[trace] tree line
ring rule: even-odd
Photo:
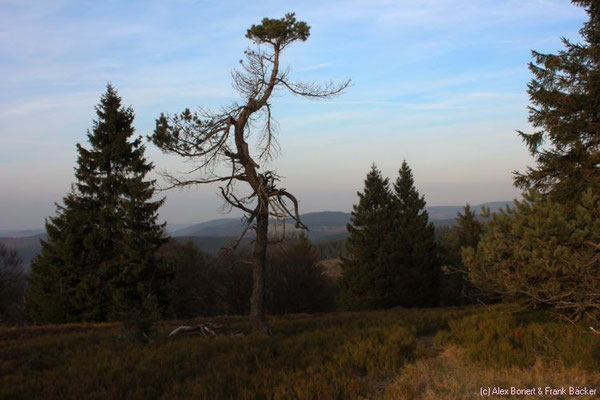
[[[573,322],[583,319],[599,320],[600,316],[600,102],[600,4],[591,0],[574,0],[573,3],[584,8],[590,17],[580,31],[583,43],[575,43],[563,38],[564,49],[556,54],[544,54],[532,51],[533,61],[529,65],[533,77],[528,86],[528,93],[532,104],[529,108],[529,121],[536,130],[532,133],[518,132],[536,163],[524,172],[514,172],[515,185],[524,190],[523,199],[493,215],[484,210],[485,224],[478,222],[468,207],[458,216],[458,226],[441,236],[441,262],[445,284],[437,294],[443,296],[457,290],[479,300],[518,302],[528,308],[549,310],[556,315]],[[428,226],[426,212],[416,212],[423,203],[414,190],[409,189],[411,181],[404,164],[390,201],[388,183],[374,167],[365,181],[365,190],[353,212],[353,225],[350,229],[350,257],[343,261],[344,272],[343,289],[352,305],[360,308],[385,307],[392,305],[429,305],[435,302],[436,275],[431,230]]]
[[[269,96],[278,84],[301,96],[328,97],[344,90],[349,82],[323,88],[309,84],[292,84],[278,67],[279,53],[293,42],[307,40],[310,28],[290,14],[279,20],[266,19],[249,29],[247,36],[258,45],[267,45],[274,53],[248,51],[245,72],[234,75],[245,105],[233,107],[223,114],[204,116],[186,111],[175,117],[160,115],[151,141],[164,151],[201,161],[199,168],[208,173],[218,160],[227,160],[233,175],[183,182],[171,176],[174,186],[219,181],[225,202],[246,211],[247,226],[258,234],[252,254],[228,251],[210,260],[188,245],[170,244],[156,214],[164,199],[155,199],[155,181],[145,178],[154,166],[145,159],[142,137],[134,137],[132,108],[124,108],[115,89],[110,84],[96,109],[97,119],[88,135],[89,150],[78,144],[77,182],[45,226],[49,236],[31,267],[26,304],[30,317],[37,322],[128,320],[142,332],[157,315],[188,316],[195,312],[249,312],[254,330],[269,331],[264,314],[329,310],[336,292],[338,308],[357,309],[450,305],[474,302],[516,301],[529,308],[545,308],[570,321],[600,318],[600,102],[600,7],[595,0],[573,0],[590,15],[581,32],[583,44],[563,39],[565,49],[556,54],[533,53],[532,79],[527,88],[532,103],[529,119],[536,132],[520,134],[536,163],[524,172],[515,172],[515,184],[524,191],[524,199],[493,215],[483,210],[483,223],[468,205],[457,217],[457,226],[436,232],[424,209],[425,201],[416,188],[411,169],[404,161],[392,186],[374,165],[368,173],[348,227],[349,236],[341,260],[342,275],[337,288],[325,279],[305,236],[268,251],[268,216],[292,217],[301,229],[296,198],[276,185],[280,178],[272,171],[261,170],[259,162],[270,158],[268,150],[255,160],[248,151],[249,117],[258,112],[271,123]],[[248,197],[238,198],[233,189],[233,179],[248,183],[253,191]],[[265,138],[272,144],[272,125],[268,125]],[[7,266],[15,262],[6,251]]]
[[[515,184],[525,191],[524,200],[517,202],[516,206],[492,216],[478,245],[463,252],[462,258],[469,280],[477,287],[501,300],[519,302],[528,307],[548,309],[557,315],[571,321],[600,318],[600,102],[600,5],[594,0],[574,0],[573,3],[584,8],[589,18],[580,31],[583,42],[576,44],[563,37],[564,49],[555,54],[545,54],[533,51],[533,61],[528,65],[533,76],[528,86],[528,93],[532,104],[529,108],[529,121],[536,130],[532,133],[519,132],[536,163],[524,172],[515,172]]]
[[[88,136],[90,149],[77,145],[79,155],[75,183],[71,191],[57,207],[57,215],[46,220],[48,239],[43,241],[41,253],[32,261],[26,293],[27,316],[33,323],[53,323],[120,320],[142,333],[149,330],[152,322],[160,318],[188,318],[200,315],[245,314],[249,312],[253,278],[249,265],[252,256],[246,247],[225,249],[216,256],[203,255],[192,243],[180,244],[168,238],[163,224],[157,223],[158,211],[165,199],[153,200],[156,182],[145,178],[154,166],[144,158],[144,148],[140,137],[134,138],[133,109],[124,107],[116,90],[109,84],[96,109],[97,117]],[[319,255],[304,234],[273,245],[266,259],[266,275],[265,311],[271,314],[330,311],[334,307],[335,286],[319,265]],[[2,258],[13,268],[18,264],[14,251]],[[7,266],[3,271],[11,272]]]
[[[374,163],[365,179],[363,191],[358,193],[359,201],[353,208],[348,229],[349,234],[345,255],[341,257],[342,276],[340,282],[340,292],[339,305],[344,309],[368,309],[402,307],[427,307],[460,305],[473,303],[481,299],[482,293],[475,290],[461,271],[462,267],[461,252],[463,248],[475,246],[483,230],[483,224],[468,204],[457,214],[456,225],[436,229],[430,221],[425,207],[426,203],[416,188],[411,168],[404,160],[394,184],[390,186],[389,179],[384,178]]]
[[[215,315],[247,315],[250,310],[250,297],[252,289],[252,271],[248,264],[251,257],[248,247],[243,247],[233,251],[226,250],[214,255],[203,254],[191,241],[182,244],[171,240],[159,250],[159,257],[173,266],[175,274],[170,286],[171,294],[171,302],[165,313],[166,317],[179,319]],[[336,282],[328,276],[319,262],[319,254],[304,234],[286,240],[271,247],[267,256],[265,305],[267,313],[273,315],[278,314],[327,312],[335,309]]]
[[[359,203],[354,206],[349,227],[348,249],[349,257],[342,258],[342,304],[348,308],[385,308],[395,306],[432,306],[437,304],[439,284],[439,266],[433,225],[428,220],[427,212],[423,210],[426,202],[414,187],[412,173],[406,162],[403,162],[398,179],[391,189],[387,178],[383,178],[374,164],[366,178],[364,193],[358,193]]]

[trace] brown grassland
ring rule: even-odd
[[[196,321],[166,321],[159,324],[150,343],[140,343],[126,339],[118,324],[76,324],[0,329],[0,399],[345,399],[478,399],[480,387],[550,387],[573,386],[596,388],[600,387],[600,336],[589,332],[584,324],[576,326],[554,320],[542,312],[520,312],[513,306],[498,306],[421,310],[397,310],[285,316],[270,318],[275,334],[271,337],[251,334],[245,317],[218,317],[210,320],[222,326],[217,337],[190,336],[166,339],[168,332],[179,324]],[[534,398],[560,398],[539,396]]]

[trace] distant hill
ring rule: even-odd
[[[0,238],[9,238],[28,237],[40,234],[45,233],[45,229],[39,229],[35,230],[0,230]]]
[[[207,236],[181,236],[177,237],[172,237],[179,243],[184,243],[191,241],[200,250],[205,253],[214,254],[225,248],[229,247],[239,238],[232,236],[229,237],[225,236],[221,237]],[[251,238],[244,238],[239,245],[243,246],[251,244]]]
[[[169,235],[177,231],[182,230],[190,226],[194,225],[195,224],[189,223],[184,224],[180,223],[171,224],[173,223],[167,223],[166,226],[166,230]]]
[[[203,232],[212,228],[218,227],[223,225],[227,225],[232,223],[236,223],[241,224],[241,218],[221,218],[195,224],[190,224],[186,227],[182,229],[175,229],[171,232],[169,232],[171,236],[175,237],[188,236],[229,236],[226,234],[222,235],[210,234],[208,235],[198,234],[198,232]],[[235,234],[230,235],[235,237]]]
[[[302,214],[301,218],[304,224],[308,226],[309,230],[308,234],[311,239],[316,240],[321,240],[329,236],[332,238],[338,238],[345,237],[346,231],[346,224],[350,222],[350,213],[340,212],[325,211]],[[181,230],[174,231],[171,235],[174,237],[186,236],[207,237],[235,237],[241,234],[243,227],[243,222],[241,218],[221,218],[193,225]],[[432,206],[426,208],[431,221],[437,226],[453,225],[458,212],[462,211],[464,206]],[[503,201],[501,202],[491,202],[478,205],[472,205],[473,210],[478,215],[482,206],[489,207],[492,213],[513,202]],[[294,232],[295,231],[293,222],[289,218],[286,222],[286,230]]]
[[[309,230],[308,234],[311,239],[318,239],[330,236],[334,236],[338,237],[346,232],[346,223],[349,222],[350,214],[342,212],[334,212],[326,211],[322,212],[308,213],[301,216],[302,222],[308,226]],[[172,233],[173,237],[189,236],[202,237],[238,237],[242,232],[245,224],[241,218],[224,218],[200,223]],[[297,232],[291,219],[288,219],[285,226],[286,232],[290,233]],[[283,226],[279,225],[274,228],[281,230]]]
[[[41,233],[26,237],[0,237],[0,243],[4,244],[9,248],[15,249],[23,263],[23,270],[28,273],[29,269],[29,264],[37,255],[41,250],[41,245],[40,240],[48,238],[47,237],[46,233]]]
[[[430,220],[432,221],[437,225],[443,225],[439,222],[446,219],[445,224],[447,224],[448,220],[454,220],[459,212],[463,212],[464,205],[459,206],[432,206],[426,207]],[[501,201],[497,202],[490,202],[477,205],[471,205],[472,210],[477,214],[479,214],[482,206],[483,207],[489,208],[491,212],[495,212],[509,204],[513,204],[512,201]]]
[[[175,224],[169,225],[169,234],[179,242],[192,241],[203,251],[209,253],[215,253],[227,246],[239,237],[243,228],[243,218],[220,218],[196,224]],[[350,222],[350,213],[334,211],[325,211],[302,214],[301,219],[309,228],[308,236],[318,246],[325,244],[324,248],[328,247],[328,243],[343,241],[347,237],[346,224]],[[47,237],[43,230],[19,230],[8,231],[0,231],[0,242],[17,250],[24,264],[24,269],[28,271],[30,262],[41,250],[40,240]],[[455,222],[456,214],[463,210],[463,206],[426,206],[430,219],[436,226],[452,226]],[[472,205],[473,210],[478,214],[482,205],[494,212],[513,202],[502,201],[485,203],[480,205]],[[299,233],[291,220],[286,220],[286,234]],[[249,244],[253,238],[251,230],[242,243]],[[270,226],[271,231],[277,229],[281,232],[281,225]]]

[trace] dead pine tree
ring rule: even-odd
[[[264,18],[259,25],[252,25],[245,36],[254,43],[255,48],[245,50],[245,60],[240,61],[241,69],[232,73],[233,85],[243,99],[240,104],[236,103],[217,112],[201,109],[197,112],[192,112],[188,109],[177,115],[171,116],[162,114],[157,120],[155,130],[149,139],[164,152],[178,155],[194,163],[194,168],[184,174],[176,175],[165,173],[170,188],[217,182],[221,183],[220,190],[227,206],[243,210],[245,218],[245,228],[236,245],[250,228],[255,231],[254,251],[251,264],[253,269],[253,286],[251,300],[250,323],[254,331],[269,333],[270,329],[265,316],[265,268],[267,247],[269,243],[269,218],[284,220],[291,217],[297,228],[306,229],[300,220],[297,199],[285,189],[278,187],[279,177],[275,170],[268,170],[267,164],[278,149],[276,139],[277,124],[271,113],[271,98],[279,91],[288,91],[297,96],[316,99],[329,98],[339,94],[348,87],[350,80],[337,83],[329,82],[321,85],[311,82],[294,82],[289,79],[290,69],[280,67],[280,55],[285,48],[296,41],[305,41],[309,36],[310,28],[305,22],[297,21],[293,12],[280,19]],[[243,195],[234,186],[240,182],[245,184]],[[252,152],[247,142],[252,138],[257,143]]]

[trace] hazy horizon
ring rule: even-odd
[[[562,48],[560,36],[579,41],[578,31],[586,18],[585,12],[567,1],[549,0],[469,1],[448,0],[413,2],[367,1],[304,2],[291,7],[271,0],[257,4],[184,1],[168,5],[159,1],[107,2],[84,2],[0,1],[0,51],[3,55],[0,106],[0,230],[41,229],[45,217],[53,215],[74,180],[77,142],[88,147],[86,133],[95,117],[94,108],[109,81],[117,88],[125,104],[134,107],[136,134],[149,135],[160,112],[176,113],[187,107],[217,108],[238,99],[230,84],[230,71],[235,68],[249,43],[244,36],[247,28],[266,16],[276,18],[292,10],[312,27],[308,41],[295,44],[283,53],[283,64],[292,66],[292,77],[312,81],[351,78],[354,84],[341,96],[331,101],[313,102],[286,95],[273,99],[273,112],[280,125],[281,154],[271,164],[283,176],[282,185],[299,197],[302,213],[328,210],[349,212],[355,201],[373,161],[392,182],[404,158],[413,170],[416,186],[430,206],[476,204],[520,198],[520,191],[513,186],[511,173],[533,163],[515,130],[533,131],[527,120],[530,49],[552,53]],[[200,222],[225,216],[216,184],[163,193],[168,199],[160,211],[161,219],[175,224]],[[159,169],[182,170],[189,167],[176,158],[164,156],[152,144],[147,144],[147,157]]]
[[[219,214],[212,218],[195,221],[161,221],[163,222],[167,222],[168,226],[175,227],[175,229],[180,229],[184,226],[190,226],[221,219],[235,219],[244,217],[240,212],[232,212],[227,214]],[[7,232],[22,232],[44,230],[45,228],[43,225],[38,227],[18,228],[20,227],[6,228],[0,228],[0,233]],[[301,215],[304,215],[314,213],[341,213],[350,214],[352,210],[315,210],[311,211],[301,212]],[[479,211],[479,206],[495,203],[502,203],[515,201],[512,199],[510,200],[501,200],[485,202],[476,204],[468,202],[470,206],[475,208],[475,212]],[[448,207],[449,208],[463,208],[466,204],[439,205],[434,206],[428,205],[425,206],[426,209],[439,207],[440,208]],[[445,220],[448,218],[437,218],[431,215],[429,217],[430,221],[439,220]]]

